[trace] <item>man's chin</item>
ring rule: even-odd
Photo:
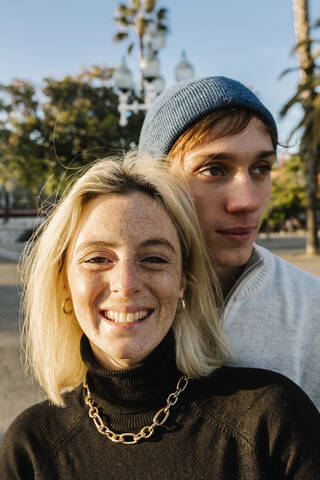
[[[229,249],[225,251],[215,252],[214,259],[214,263],[219,266],[220,269],[227,268],[241,268],[245,266],[249,259],[252,253],[253,245],[243,248],[236,248],[231,250]]]

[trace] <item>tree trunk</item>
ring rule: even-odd
[[[306,181],[307,195],[306,218],[307,229],[306,234],[306,254],[310,256],[319,254],[319,245],[317,221],[317,192],[318,186],[317,181],[318,167],[316,155],[312,152],[306,150],[303,156],[306,163]]]
[[[4,198],[4,210],[3,219],[3,223],[7,223],[10,217],[10,210],[9,199],[9,195],[8,191],[5,186],[3,186]]]
[[[301,156],[306,166],[306,189],[307,197],[306,220],[306,251],[307,255],[315,255],[319,253],[319,243],[317,231],[317,175],[318,171],[317,156],[312,147],[311,142],[303,142],[304,137],[307,138],[307,132],[304,132],[302,140]],[[293,0],[295,36],[296,35],[298,61],[300,66],[300,84],[302,85],[306,83],[314,73],[314,62],[311,53],[310,31],[309,10],[308,0]],[[302,99],[302,106],[306,116],[309,112],[313,107],[313,103],[316,93],[313,88],[309,87],[303,92]]]

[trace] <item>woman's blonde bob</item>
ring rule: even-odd
[[[139,158],[134,152],[121,158],[108,158],[97,161],[78,178],[70,186],[41,227],[41,231],[35,239],[33,246],[26,249],[22,266],[22,276],[24,288],[24,326],[26,361],[51,401],[57,405],[63,406],[62,391],[75,389],[84,379],[87,370],[80,356],[80,339],[83,333],[73,313],[66,315],[62,307],[67,296],[66,261],[68,248],[77,228],[84,206],[99,195],[125,195],[138,191],[149,195],[164,208],[177,230],[181,244],[184,271],[187,279],[185,294],[186,309],[182,312],[177,313],[173,325],[176,342],[176,357],[178,369],[192,378],[205,376],[224,363],[228,357],[228,351],[222,333],[215,301],[220,300],[218,282],[205,248],[193,202],[184,183],[168,172],[165,166],[149,158]]]

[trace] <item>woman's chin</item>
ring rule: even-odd
[[[99,345],[91,343],[92,350],[98,363],[105,368],[111,370],[119,370],[129,368],[135,364],[138,363],[149,354],[152,348],[148,349],[142,340],[130,338],[123,338],[121,339],[113,339],[112,344],[112,348],[110,348],[110,341],[101,338],[99,342],[97,342]]]

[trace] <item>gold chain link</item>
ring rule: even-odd
[[[155,428],[164,424],[169,416],[170,411],[170,407],[176,404],[179,396],[186,388],[189,381],[189,377],[185,375],[182,375],[179,380],[176,387],[176,391],[169,395],[166,402],[166,406],[160,409],[154,416],[152,425],[143,427],[138,433],[124,433],[118,434],[109,429],[107,425],[104,424],[99,414],[98,408],[96,407],[91,395],[87,382],[84,380],[83,385],[87,393],[85,398],[85,402],[89,407],[89,417],[92,418],[95,425],[99,433],[106,436],[110,440],[117,443],[130,444],[135,444],[139,441],[151,437]]]

